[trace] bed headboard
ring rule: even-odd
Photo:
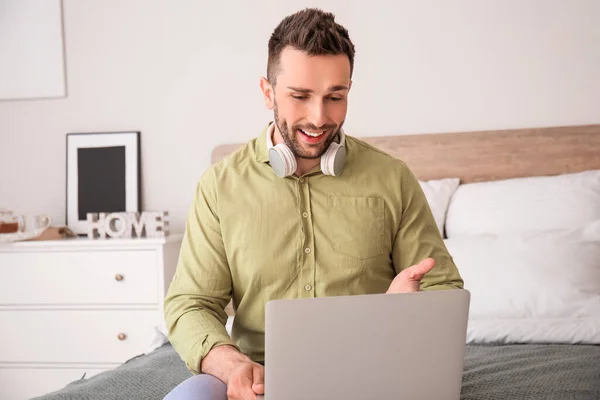
[[[528,176],[543,176],[600,169],[600,125],[586,125],[527,129],[447,133],[372,137],[357,137],[404,161],[420,180],[427,180],[454,177],[460,177],[462,183],[497,180]],[[217,145],[212,154],[212,162],[216,162],[239,148],[244,144]]]

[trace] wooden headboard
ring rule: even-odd
[[[420,180],[427,180],[454,177],[460,177],[462,183],[497,180],[528,176],[544,176],[600,169],[600,125],[587,125],[543,128],[488,131],[372,137],[358,137],[405,162]],[[212,153],[212,162],[216,162],[239,148],[244,144],[230,144],[217,146]]]

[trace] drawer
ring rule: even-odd
[[[0,305],[25,305],[42,304],[47,305],[70,304],[158,304],[158,296],[160,259],[156,250],[136,250],[130,251],[49,252],[0,253]]]
[[[89,378],[101,372],[105,371],[105,369],[89,368],[22,368],[11,369],[0,367],[0,399],[7,400],[20,400],[29,399],[49,393],[61,389],[71,382],[81,379],[85,373],[85,378]]]
[[[162,313],[157,310],[42,310],[0,311],[0,324],[2,328],[2,340],[0,340],[0,361],[8,363],[121,363],[146,351],[152,341],[155,326],[161,321]]]

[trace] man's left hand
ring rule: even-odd
[[[424,275],[433,269],[435,265],[435,260],[432,258],[427,258],[420,262],[420,263],[407,268],[402,271],[395,277],[386,293],[407,293],[420,291],[420,282]]]

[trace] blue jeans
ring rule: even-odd
[[[189,378],[174,388],[163,400],[227,400],[227,386],[220,380],[212,375],[204,374],[199,374]]]

